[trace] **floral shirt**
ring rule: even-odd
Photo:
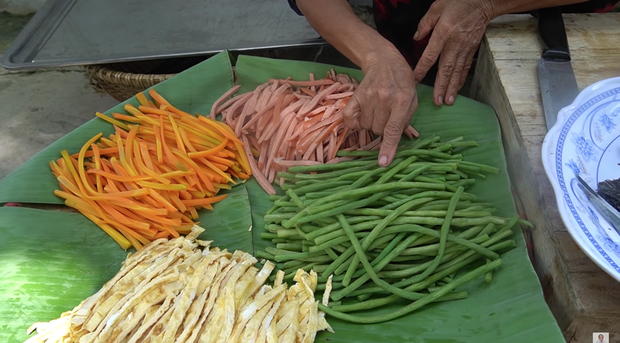
[[[378,32],[396,46],[412,67],[416,65],[422,54],[428,42],[428,38],[422,41],[414,41],[412,38],[416,30],[420,20],[428,10],[433,2],[433,0],[373,0],[373,12],[374,18]],[[620,1],[604,0],[593,0],[561,7],[564,13],[593,13],[608,12],[615,8]],[[299,15],[303,15],[296,6],[295,0],[287,0],[292,7]]]

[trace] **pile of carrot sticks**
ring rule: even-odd
[[[267,193],[275,194],[274,184],[278,172],[285,171],[291,166],[336,163],[344,159],[335,157],[338,150],[378,150],[381,143],[381,137],[376,137],[368,130],[351,130],[345,125],[342,111],[351,98],[358,85],[357,81],[345,74],[336,74],[333,69],[322,79],[315,79],[312,73],[309,81],[295,81],[291,79],[272,79],[268,82],[260,85],[253,91],[233,96],[239,90],[240,85],[234,86],[214,103],[209,117],[214,120],[221,113],[223,122],[229,125],[245,144],[246,153],[254,176]],[[418,136],[417,130],[410,126],[404,131],[409,137]]]
[[[91,138],[77,154],[69,155],[66,150],[61,152],[62,158],[49,163],[62,189],[55,191],[55,195],[64,199],[66,205],[76,209],[96,224],[109,235],[125,250],[132,246],[139,249],[155,239],[174,237],[189,233],[199,217],[197,211],[202,208],[213,209],[212,204],[224,199],[227,195],[217,195],[221,189],[230,189],[237,179],[249,179],[251,174],[250,163],[244,151],[242,142],[227,125],[203,116],[194,116],[175,107],[153,89],[148,92],[153,100],[148,100],[143,93],[137,94],[139,107],[127,103],[123,109],[128,113],[113,113],[111,117],[97,112],[98,117],[114,125],[114,133],[107,138],[100,133]]]

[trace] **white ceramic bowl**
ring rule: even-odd
[[[542,148],[542,159],[544,167],[554,189],[560,214],[568,231],[579,246],[592,260],[614,278],[620,282],[620,236],[614,229],[597,211],[590,203],[584,192],[578,186],[574,173],[579,173],[583,179],[595,189],[600,181],[620,178],[620,76],[598,82],[584,89],[576,98],[572,104],[559,111],[557,122],[546,135]]]

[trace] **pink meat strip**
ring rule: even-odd
[[[252,117],[243,127],[243,130],[249,130],[252,126],[254,124],[268,111],[275,107],[277,101],[280,95],[281,95],[286,91],[286,87],[282,86],[276,90],[273,94],[274,95],[273,99],[260,108]]]
[[[309,73],[309,81],[315,81],[315,77],[313,73]],[[310,86],[310,89],[314,92],[316,93],[316,86],[312,85],[314,86]]]
[[[318,161],[304,160],[287,160],[277,159],[273,161],[275,162],[274,163],[284,167],[301,166],[309,166],[322,164],[323,163]]]
[[[352,157],[337,157],[332,159],[331,159],[326,162],[326,164],[335,164],[340,162],[353,160],[356,158]]]
[[[225,100],[238,91],[241,86],[239,85],[233,87],[227,91],[219,98],[214,102],[211,108],[210,113],[210,118],[213,120],[217,119],[216,118],[216,111],[218,107]]]
[[[227,111],[226,113],[223,113],[222,120],[230,126],[230,124],[234,120],[238,110],[240,109],[243,110],[242,106],[244,106],[254,94],[254,92],[250,92],[244,94],[237,97],[238,99]]]
[[[245,122],[245,118],[249,116],[254,113],[258,98],[261,94],[264,89],[268,86],[264,84],[257,87],[252,96],[246,103],[241,114],[238,118],[234,130],[238,138],[242,132],[242,128]]]
[[[326,85],[330,85],[335,84],[333,80],[326,79],[310,81],[300,81],[286,80],[278,79],[279,82],[283,84],[288,84],[292,86],[303,87],[319,86]],[[275,81],[277,79],[270,79],[270,83]]]
[[[341,84],[339,83],[334,83],[326,89],[322,91],[308,103],[303,107],[299,110],[299,115],[305,115],[314,109],[320,101],[321,101],[327,96],[333,93]]]
[[[271,195],[277,194],[276,193],[275,189],[259,169],[255,160],[252,154],[249,142],[247,138],[243,135],[242,140],[244,143],[244,150],[248,159],[250,164],[251,170],[258,182],[265,191],[267,193]]]
[[[271,168],[271,166],[276,157],[276,155],[285,136],[289,129],[293,125],[290,125],[296,121],[295,117],[292,113],[288,113],[281,123],[280,127],[270,145],[270,149],[268,153],[269,155],[267,159],[267,168]]]
[[[344,92],[342,93],[338,93],[327,95],[325,98],[325,100],[329,100],[345,98],[352,96],[354,92]]]

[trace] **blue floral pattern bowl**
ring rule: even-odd
[[[560,111],[557,122],[546,135],[542,149],[542,158],[544,167],[554,189],[560,214],[568,231],[579,246],[591,259],[614,278],[620,282],[620,235],[596,210],[578,185],[574,174],[578,174],[596,190],[599,181],[620,178],[620,76],[598,82],[584,89],[577,97],[573,103]]]

